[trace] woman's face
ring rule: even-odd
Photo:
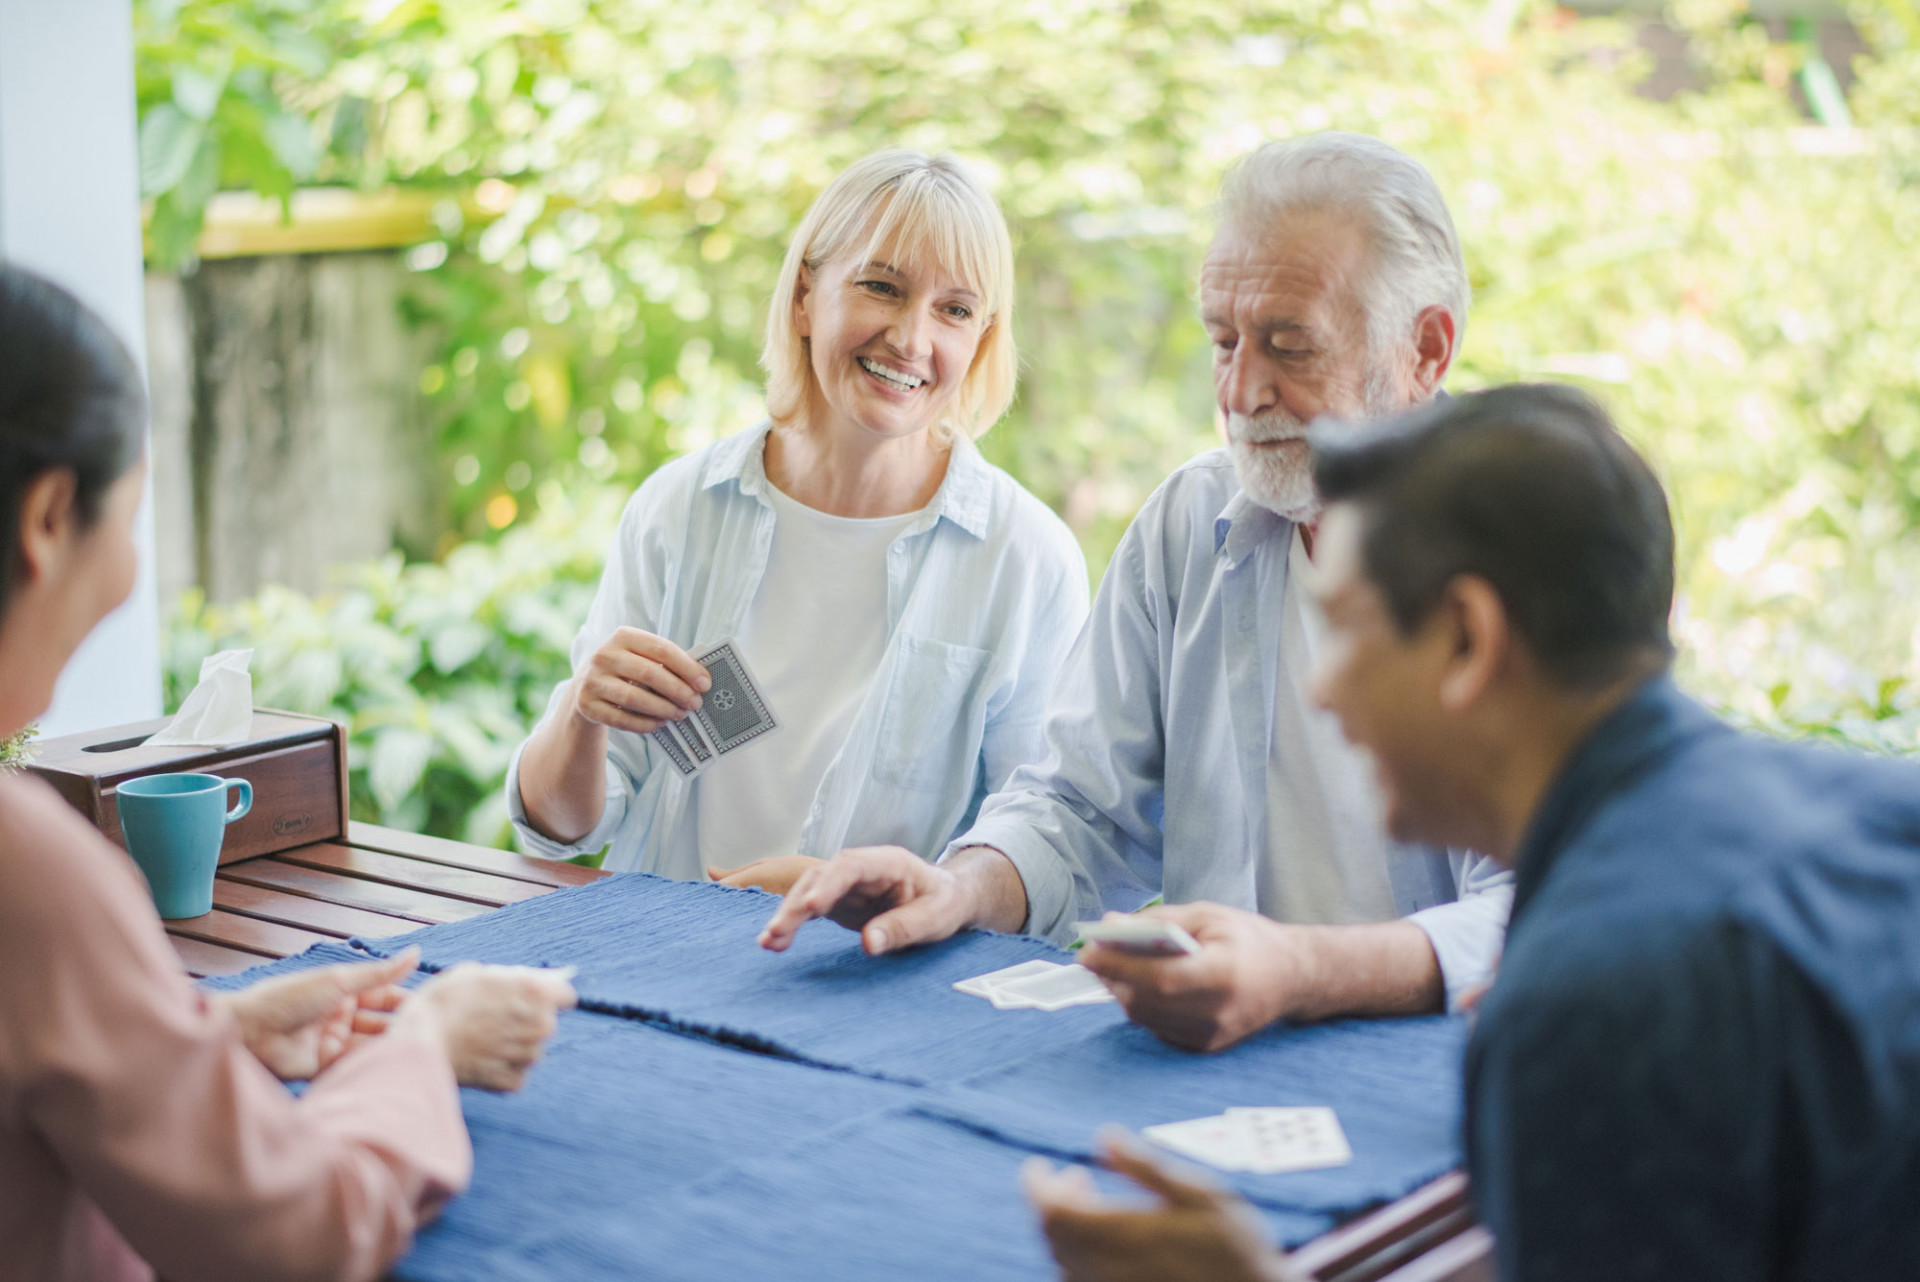
[[[855,261],[850,257],[825,263],[817,272],[802,267],[800,295],[795,304],[798,333],[809,341],[813,385],[810,408],[816,426],[892,439],[924,432],[940,420],[971,367],[987,325],[982,300],[970,287],[937,266]]]
[[[51,703],[55,682],[68,659],[98,622],[124,601],[132,590],[139,560],[133,530],[143,493],[146,465],[144,457],[108,489],[94,523],[82,527],[70,502],[39,509],[47,515],[29,530],[8,532],[22,541],[23,564],[0,624],[0,733],[11,733],[40,715]],[[45,486],[62,484],[56,477],[44,477],[29,489],[28,516],[34,515],[33,496]]]

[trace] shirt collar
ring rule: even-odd
[[[1253,501],[1243,489],[1238,489],[1214,520],[1215,554],[1224,553],[1230,566],[1238,565],[1257,547],[1276,532],[1283,533],[1290,530],[1292,522]]]
[[[960,436],[953,443],[946,475],[929,508],[936,518],[945,517],[976,538],[986,538],[992,502],[991,468],[972,441]],[[753,429],[722,439],[712,447],[701,475],[700,488],[711,489],[731,481],[738,483],[742,493],[759,497],[768,482],[764,469],[764,441],[773,424],[765,420]]]
[[[1668,673],[1648,679],[1589,733],[1541,799],[1514,860],[1516,892],[1510,920],[1516,920],[1550,874],[1556,862],[1594,813],[1613,795],[1629,784],[1634,777],[1685,739],[1722,725],[1713,715],[1679,690]]]

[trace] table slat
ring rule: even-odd
[[[325,842],[316,843],[281,853],[278,858],[287,863],[344,874],[393,886],[416,888],[469,901],[487,907],[498,907],[551,893],[553,886],[514,880],[486,873],[474,872],[378,851]]]
[[[304,951],[313,944],[331,940],[331,936],[216,909],[199,917],[167,921],[166,928],[170,934],[240,949],[267,954],[277,958]]]
[[[438,864],[557,887],[588,884],[611,874],[596,869],[569,863],[537,859],[511,852],[355,821],[350,823],[346,844]]]
[[[198,978],[209,976],[235,974],[266,962],[272,959],[259,954],[237,950],[195,939],[169,934],[167,938],[180,958],[189,975]]]
[[[214,905],[230,912],[299,928],[335,938],[354,936],[382,937],[417,929],[418,921],[242,883],[222,877],[215,880]]]
[[[1444,1241],[1473,1223],[1467,1200],[1467,1183],[1464,1173],[1456,1171],[1446,1174],[1401,1198],[1303,1246],[1288,1258],[1299,1272],[1320,1282],[1375,1282],[1438,1242]]]
[[[487,905],[417,889],[391,885],[286,862],[276,857],[263,857],[226,865],[219,876],[225,880],[276,890],[428,924],[464,920],[490,910]]]

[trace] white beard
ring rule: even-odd
[[[1321,505],[1313,485],[1307,443],[1307,425],[1282,409],[1255,417],[1236,414],[1227,416],[1225,427],[1231,458],[1241,487],[1252,501],[1295,523],[1310,523],[1319,516]]]

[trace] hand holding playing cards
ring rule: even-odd
[[[463,962],[432,978],[411,994],[391,1024],[392,1032],[440,1039],[460,1084],[496,1091],[516,1091],[523,1085],[527,1071],[539,1060],[545,1042],[557,1028],[556,1010],[575,1006],[577,999],[567,971]]]
[[[947,938],[970,923],[974,907],[964,887],[948,869],[930,863],[900,846],[850,848],[804,872],[758,937],[763,948],[785,952],[803,924],[821,916],[861,933],[863,945],[870,956]]]
[[[1086,1170],[1075,1167],[1056,1172],[1044,1158],[1032,1158],[1021,1171],[1025,1191],[1037,1210],[1065,1282],[1296,1282],[1298,1276],[1268,1244],[1259,1215],[1238,1197],[1203,1178],[1177,1173],[1118,1131],[1102,1134],[1102,1162],[1158,1196],[1158,1205],[1143,1207],[1105,1199],[1096,1192]]]
[[[700,706],[702,693],[711,687],[709,673],[684,650],[668,640],[633,627],[620,627],[595,651],[573,682],[572,711],[585,722],[637,733],[651,733],[669,722],[682,720]]]
[[[1176,1047],[1211,1052],[1235,1043],[1289,1012],[1289,1003],[1300,987],[1296,951],[1288,946],[1288,932],[1299,930],[1250,912],[1207,903],[1150,908],[1139,915],[1168,919],[1187,929],[1201,949],[1188,957],[1141,957],[1089,942],[1081,951],[1080,962],[1106,982],[1131,1018]]]

